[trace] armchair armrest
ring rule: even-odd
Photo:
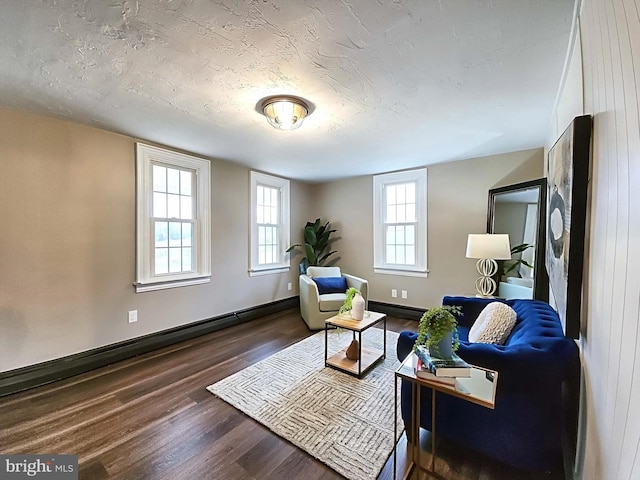
[[[359,277],[352,275],[343,273],[342,276],[346,279],[348,288],[353,287],[360,291],[361,294],[365,300],[365,309],[367,308],[368,302],[368,281]]]
[[[310,318],[311,315],[318,310],[319,298],[319,292],[316,283],[307,275],[303,274],[299,276],[299,290],[301,314],[303,318]]]

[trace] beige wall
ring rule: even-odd
[[[486,233],[486,218],[489,189],[542,177],[543,171],[543,149],[525,151],[428,166],[428,279],[373,273],[373,240],[371,235],[373,224],[373,181],[370,175],[324,184],[317,186],[317,201],[325,219],[331,221],[341,239],[335,243],[339,256],[339,264],[345,272],[352,273],[368,279],[370,283],[370,299],[386,303],[425,308],[440,304],[443,295],[475,293],[474,282],[477,276],[474,260],[464,258],[468,233]],[[391,289],[398,289],[398,298],[391,298]],[[401,290],[407,290],[408,296],[407,300],[401,299]]]
[[[594,115],[592,166],[590,192],[591,200],[583,297],[582,332],[579,340],[583,370],[583,389],[578,457],[574,477],[589,480],[628,480],[640,478],[640,418],[636,412],[640,401],[640,276],[640,216],[637,209],[640,204],[640,132],[638,59],[640,55],[640,25],[638,0],[583,0],[580,16],[580,34],[566,72],[566,79],[546,146],[552,145],[574,116],[586,113]]]
[[[3,227],[0,231],[0,372],[53,359],[296,295],[299,256],[292,259],[292,269],[288,274],[248,277],[249,187],[248,168],[212,159],[212,282],[208,284],[137,294],[133,290],[135,250],[135,139],[90,127],[10,109],[0,109],[0,215]],[[488,189],[541,176],[541,149],[429,167],[429,279],[372,274],[372,177],[368,176],[328,184],[312,185],[291,182],[291,243],[301,242],[304,222],[320,216],[338,228],[339,263],[346,270],[371,279],[371,299],[423,308],[438,303],[445,293],[470,293],[475,277],[474,262],[463,257],[467,233],[484,231]],[[391,288],[409,291],[408,300],[390,298]],[[127,324],[127,311],[138,310],[138,323]]]
[[[291,273],[248,277],[249,191],[248,168],[212,159],[212,282],[208,284],[136,294],[132,286],[135,272],[135,162],[133,138],[54,119],[8,109],[0,109],[0,336],[0,372],[48,360],[297,295],[297,262],[292,262]],[[309,216],[310,195],[307,185],[291,182],[291,225],[302,224]],[[138,310],[138,323],[127,324],[127,310]],[[287,291],[287,282],[292,282],[293,290]]]

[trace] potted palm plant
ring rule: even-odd
[[[423,345],[428,349],[431,356],[442,358],[451,358],[453,353],[459,347],[459,338],[457,332],[457,322],[456,315],[461,315],[461,310],[459,306],[439,306],[427,310],[421,317],[418,328],[418,336],[414,345],[414,351],[418,346]]]
[[[332,241],[331,235],[337,231],[330,228],[330,221],[322,224],[319,217],[313,222],[307,222],[304,228],[304,244],[295,244],[289,247],[286,251],[287,253],[291,252],[298,247],[302,247],[305,254],[300,263],[299,268],[299,274],[305,274],[309,266],[321,266],[332,255],[337,251],[330,251],[330,245]]]

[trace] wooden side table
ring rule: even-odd
[[[386,314],[375,312],[366,311],[363,320],[359,321],[351,318],[349,314],[339,314],[326,320],[325,323],[325,366],[330,367],[360,378],[370,370],[379,361],[386,358]],[[328,331],[331,326],[348,330],[353,332],[353,337],[355,340],[357,332],[358,339],[359,351],[358,360],[350,360],[346,358],[346,347],[330,357],[328,357]],[[379,322],[383,322],[383,347],[382,351],[371,348],[363,348],[362,343],[362,333]]]
[[[491,409],[495,408],[495,399],[498,376],[498,372],[472,365],[471,376],[467,378],[457,377],[454,385],[444,384],[417,377],[415,373],[415,366],[418,358],[414,353],[410,353],[395,372],[395,381],[394,386],[396,392],[394,406],[394,439],[397,439],[398,392],[398,380],[405,380],[411,382],[411,410],[412,414],[411,435],[414,443],[411,447],[410,462],[403,478],[408,480],[415,468],[437,478],[443,478],[435,472],[436,413],[436,392],[448,394]],[[420,462],[420,419],[421,387],[426,387],[432,390],[431,414],[432,418],[431,425],[431,460],[429,469],[425,469]],[[394,480],[396,476],[397,464],[397,441],[394,447]]]

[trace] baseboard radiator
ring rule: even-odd
[[[0,373],[0,397],[8,395],[67,378],[157,349],[209,333],[285,310],[299,307],[299,297],[297,296],[226,314],[186,325],[98,348],[72,355]]]

